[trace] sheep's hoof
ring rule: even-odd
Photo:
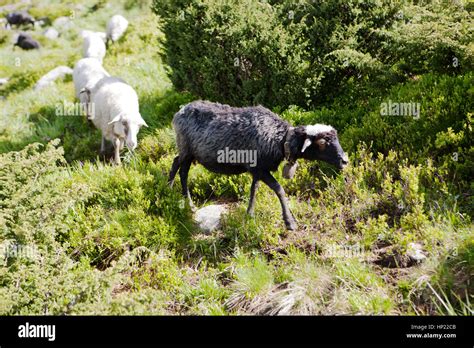
[[[196,206],[194,204],[191,200],[188,200],[188,204],[192,212],[195,213],[197,210]]]

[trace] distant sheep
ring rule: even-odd
[[[88,101],[90,100],[90,96],[88,93],[94,88],[98,81],[105,77],[109,77],[110,75],[102,66],[102,65],[97,59],[93,58],[83,58],[78,61],[75,65],[73,71],[73,79],[75,90],[75,94],[82,104],[86,106],[86,110],[89,110],[88,105]],[[91,115],[87,115],[89,119]]]
[[[97,58],[101,63],[106,53],[106,47],[102,36],[98,33],[93,32],[89,32],[84,38],[83,45],[83,58]]]
[[[120,150],[122,150],[125,144],[130,150],[134,150],[137,145],[137,134],[142,126],[147,126],[139,112],[138,96],[133,88],[120,78],[114,77],[105,77],[98,82],[93,89],[89,91],[90,98],[90,102],[93,106],[92,121],[95,126],[102,131],[101,153],[105,153],[105,141],[108,140],[112,142],[114,146],[114,160],[116,164],[120,164]]]
[[[26,24],[31,24],[34,26],[35,22],[34,18],[26,12],[24,11],[21,11],[17,12],[13,12],[6,15],[6,21],[7,19],[6,28],[10,26],[10,27],[14,25],[18,26]]]
[[[63,78],[67,75],[71,75],[74,71],[72,69],[66,66],[59,66],[50,71],[42,77],[40,79],[36,84],[34,88],[35,90],[39,90],[43,89],[43,88],[53,84],[55,80],[60,79],[58,78]]]
[[[253,215],[256,191],[260,180],[267,184],[277,195],[281,203],[284,222],[287,228],[291,230],[296,229],[296,223],[289,209],[284,190],[270,172],[275,171],[284,159],[287,163],[283,169],[285,177],[292,177],[296,168],[296,161],[301,158],[309,160],[321,160],[342,168],[349,162],[339,143],[336,130],[330,126],[320,124],[304,126],[293,127],[269,110],[261,106],[254,107],[236,108],[225,105],[203,101],[195,101],[183,107],[173,118],[173,126],[176,132],[179,155],[175,158],[170,172],[169,181],[172,186],[176,174],[179,170],[183,194],[192,203],[187,183],[188,173],[192,162],[196,161],[211,171],[224,174],[237,174],[249,172],[253,177],[247,214]]]
[[[123,16],[119,15],[115,15],[108,21],[107,26],[107,44],[110,39],[113,42],[115,42],[121,38],[125,32],[128,26],[128,21]]]
[[[27,34],[20,34],[17,39],[17,42],[13,45],[19,47],[25,50],[37,49],[41,48],[40,47],[39,43],[30,36]]]
[[[81,36],[83,39],[89,35],[92,34],[98,35],[105,43],[106,40],[106,33],[104,32],[96,32],[89,30],[81,30]]]

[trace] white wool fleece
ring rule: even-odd
[[[119,15],[114,15],[108,22],[106,31],[107,35],[107,39],[109,39],[113,41],[114,42],[120,39],[125,32],[128,26],[128,22],[123,16]]]
[[[78,61],[75,65],[73,72],[73,78],[75,90],[75,94],[78,99],[83,103],[87,102],[87,97],[84,93],[80,93],[83,88],[90,90],[92,90],[95,86],[98,81],[105,77],[109,77],[110,75],[102,66],[99,60],[92,58],[83,58]]]
[[[92,116],[92,121],[95,126],[102,131],[103,137],[108,140],[113,141],[117,138],[123,139],[129,148],[134,149],[137,144],[137,135],[141,126],[146,125],[139,112],[138,96],[133,88],[120,78],[114,77],[106,77],[98,82],[91,92],[91,101],[94,107],[94,112]],[[128,128],[128,133],[125,132],[125,128]]]
[[[106,53],[106,47],[102,37],[99,33],[91,32],[84,37],[83,46],[83,58],[97,58],[101,63]]]

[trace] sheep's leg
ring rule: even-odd
[[[277,195],[280,201],[282,208],[282,212],[284,221],[287,229],[290,230],[295,230],[297,226],[294,218],[291,212],[288,207],[286,196],[283,188],[273,176],[268,172],[263,174],[262,179]]]
[[[254,174],[251,186],[250,194],[249,205],[246,213],[253,217],[254,215],[255,198],[257,189],[258,189],[259,184],[259,180]]]
[[[100,154],[103,155],[105,154],[106,146],[106,140],[104,136],[103,135],[101,141]]]
[[[121,141],[119,138],[115,138],[114,141],[114,160],[117,165],[119,165],[121,164],[120,153],[120,145]]]
[[[179,156],[176,156],[174,159],[172,166],[170,171],[169,178],[168,182],[171,187],[173,186],[175,177],[178,170],[180,166],[180,160]]]
[[[183,161],[182,160],[179,170],[180,177],[182,189],[182,194],[188,199],[190,207],[191,207],[194,211],[195,207],[192,201],[187,182],[189,170],[192,163],[192,160],[187,159]]]

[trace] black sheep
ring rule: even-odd
[[[183,194],[192,203],[187,184],[188,172],[193,161],[197,161],[209,170],[217,173],[234,174],[249,172],[253,178],[247,212],[253,216],[256,191],[260,180],[267,184],[277,195],[281,203],[284,221],[287,228],[291,230],[296,229],[296,223],[288,207],[284,190],[270,172],[275,171],[283,160],[287,161],[284,170],[284,177],[293,177],[297,159],[322,160],[336,166],[341,170],[349,161],[339,143],[336,130],[330,126],[318,124],[314,125],[293,127],[269,110],[261,106],[240,108],[204,101],[195,101],[184,106],[173,118],[173,125],[176,133],[179,154],[174,160],[170,173],[169,181],[172,186],[176,174],[179,169]]]
[[[12,26],[14,25],[18,26],[26,24],[31,24],[34,26],[35,21],[34,20],[32,16],[31,16],[27,13],[23,11],[19,11],[21,12],[13,12],[6,15],[6,19],[7,21],[6,28],[8,25]]]
[[[39,43],[30,36],[26,34],[20,34],[18,37],[17,41],[14,45],[14,46],[18,46],[24,50],[39,49],[40,47]]]

